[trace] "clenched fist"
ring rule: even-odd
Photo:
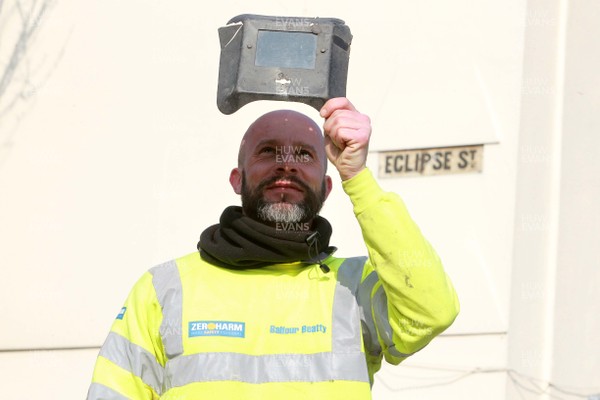
[[[325,150],[328,158],[334,165],[338,171],[342,180],[347,180],[353,177],[365,168],[371,129],[371,122],[369,117],[357,111],[353,104],[346,98],[334,98],[327,101],[321,109],[320,114],[325,120],[323,127],[325,138]]]

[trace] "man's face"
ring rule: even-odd
[[[326,158],[323,146],[323,140],[319,129],[314,122],[301,114],[287,111],[280,111],[263,116],[252,125],[245,136],[240,149],[240,166],[232,171],[230,181],[236,192],[242,196],[242,204],[245,215],[257,220],[274,223],[279,222],[306,222],[312,220],[318,213],[331,189],[331,179],[325,175]]]
[[[277,176],[263,180],[258,186],[252,189],[248,188],[246,177],[244,172],[242,172],[242,188],[241,197],[244,214],[256,220],[260,220],[266,222],[280,222],[284,223],[299,222],[307,222],[313,219],[318,213],[322,207],[326,196],[326,185],[324,179],[318,193],[316,192],[298,178],[292,175],[284,178]],[[268,201],[265,197],[264,193],[267,188],[285,183],[290,185],[290,187],[295,186],[301,189],[304,194],[304,200],[297,203],[293,203],[285,200],[277,201]]]

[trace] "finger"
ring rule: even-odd
[[[336,110],[330,117],[326,119],[323,125],[323,130],[326,135],[335,134],[338,129],[346,127],[356,129],[366,129],[370,123],[369,118],[357,112],[353,112],[348,110]]]
[[[362,138],[359,131],[355,129],[343,127],[337,130],[332,134],[327,136],[330,140],[331,144],[337,148],[341,151],[343,151],[349,146],[353,146],[361,142]]]
[[[367,117],[362,115],[356,112],[352,112],[345,110],[337,110],[324,122],[323,127],[324,131],[328,132],[332,132],[341,127],[344,127],[357,129],[366,128],[370,122]]]
[[[320,115],[324,118],[328,118],[334,111],[338,110],[342,110],[357,111],[353,104],[345,97],[340,97],[334,98],[328,100],[323,106],[320,111]]]
[[[335,165],[340,153],[340,150],[333,142],[329,137],[325,137],[325,151],[328,159]]]

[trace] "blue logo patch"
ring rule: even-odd
[[[117,319],[122,320],[127,309],[126,307],[122,307],[122,308],[116,318]]]
[[[244,338],[245,336],[245,322],[219,321],[194,321],[188,323],[188,337],[213,336],[220,336]]]

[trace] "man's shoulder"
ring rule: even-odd
[[[147,271],[154,276],[158,274],[162,274],[173,273],[182,268],[187,267],[191,265],[196,265],[203,262],[198,251],[197,251],[175,258],[169,260],[154,266]]]
[[[373,270],[369,263],[367,256],[353,256],[349,257],[335,258],[334,267],[338,276],[338,280],[359,283]]]
[[[219,270],[223,270],[222,267],[213,264],[203,259],[198,251],[197,251],[166,261],[151,268],[147,271],[153,276],[153,280],[184,276],[195,275],[201,270],[207,273],[207,268]],[[370,266],[368,262],[368,257],[364,256],[337,257],[330,253],[329,257],[325,257],[318,263],[324,263],[337,272],[341,269],[347,274],[350,273],[354,274],[362,272],[364,273],[366,269],[371,270]]]

